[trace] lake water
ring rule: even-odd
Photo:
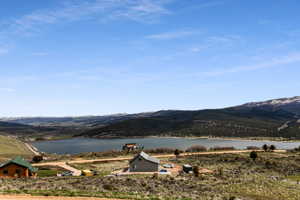
[[[248,146],[256,146],[261,147],[264,143],[269,145],[274,144],[277,148],[282,149],[291,149],[300,146],[300,142],[284,142],[262,141],[235,140],[214,139],[192,138],[141,138],[119,139],[101,139],[79,138],[73,138],[75,139],[70,139],[51,141],[41,141],[33,142],[32,145],[39,149],[39,151],[50,153],[65,154],[76,154],[86,152],[100,152],[112,150],[121,150],[122,146],[127,143],[135,143],[143,145],[147,149],[157,148],[161,147],[176,148],[184,150],[194,145],[200,145],[204,146],[208,148],[217,146],[224,147],[228,147],[232,146],[238,149],[244,149]]]

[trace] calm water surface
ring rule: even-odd
[[[260,147],[264,144],[274,144],[277,148],[284,149],[289,149],[294,148],[300,146],[300,142],[284,142],[262,141],[256,141],[234,140],[213,139],[193,138],[143,138],[121,139],[100,139],[78,138],[70,139],[51,141],[43,141],[33,142],[32,144],[42,152],[62,154],[74,154],[86,152],[100,152],[112,150],[121,150],[122,146],[127,143],[137,143],[143,145],[147,149],[163,147],[176,148],[184,150],[193,145],[202,145],[208,148],[218,146],[225,147],[232,146],[238,149],[244,149],[248,146],[256,146]]]

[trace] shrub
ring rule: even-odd
[[[247,146],[247,150],[259,150],[260,148],[256,146]]]
[[[181,152],[177,149],[174,151],[174,154],[177,158],[179,156]]]
[[[175,149],[169,148],[156,148],[154,149],[150,149],[144,150],[144,152],[149,153],[159,154],[164,153],[171,153],[169,154],[174,153]]]
[[[256,151],[252,151],[250,154],[250,158],[253,159],[254,162],[256,160],[258,156]]]
[[[158,173],[154,173],[152,177],[154,179],[158,179],[159,177]]]
[[[265,164],[266,168],[270,169],[272,165],[273,164],[269,161],[266,161]]]
[[[222,167],[220,168],[218,168],[218,175],[222,177],[224,173],[224,171]]]
[[[105,184],[104,186],[103,184],[103,189],[111,191],[115,190],[114,186],[110,184]]]
[[[195,166],[194,165],[193,170],[195,177],[199,177],[199,167],[198,166]]]
[[[276,146],[274,145],[270,145],[269,149],[271,150],[269,151],[272,151],[276,150]]]
[[[295,148],[294,147],[294,151],[299,152],[300,150],[300,146]]]
[[[192,146],[187,149],[186,148],[186,152],[202,152],[207,151],[207,148],[204,146],[198,145],[194,145]]]
[[[235,148],[233,147],[221,147],[218,146],[210,148],[210,150],[215,151],[228,151],[235,150]]]
[[[267,144],[264,144],[262,147],[262,149],[266,152],[267,152],[269,148]]]
[[[43,161],[43,156],[39,155],[37,155],[33,157],[32,161],[36,163]]]

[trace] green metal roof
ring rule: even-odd
[[[5,163],[1,165],[0,164],[0,168],[1,168],[10,164],[14,164],[27,168],[32,172],[37,172],[38,170],[38,169],[33,167],[30,163],[23,159],[23,158],[19,156],[17,157],[16,158]]]

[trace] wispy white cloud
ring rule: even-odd
[[[31,81],[37,81],[42,79],[41,75],[30,75],[18,76],[20,75],[13,76],[9,76],[0,74],[0,85],[12,85],[16,84],[25,83]]]
[[[271,24],[274,22],[272,20],[266,19],[262,19],[258,21],[258,24],[261,25],[266,25]]]
[[[0,56],[8,53],[9,52],[9,48],[5,46],[0,46]]]
[[[221,6],[228,2],[230,0],[198,0],[194,2],[196,3],[191,3],[188,1],[178,1],[180,2],[182,6],[179,12],[181,12],[181,13],[189,11],[190,12],[196,12],[203,9],[207,9],[219,6]]]
[[[16,90],[12,88],[0,88],[0,92],[15,92]]]
[[[207,76],[218,76],[232,73],[245,72],[250,71],[254,71],[264,69],[277,67],[281,65],[285,65],[294,63],[299,62],[300,62],[300,52],[296,52],[298,53],[294,53],[281,57],[277,57],[269,60],[265,62],[259,63],[252,65],[248,65],[235,67],[231,68],[223,69],[218,69],[213,71],[205,72],[204,74]]]
[[[46,56],[50,54],[46,52],[45,52],[34,52],[30,55],[35,56]]]
[[[241,36],[237,35],[223,35],[219,36],[211,36],[207,38],[207,44],[209,45],[222,44],[226,44],[230,45],[238,41],[241,41]]]
[[[65,4],[62,7],[54,9],[38,10],[10,21],[8,23],[2,24],[10,32],[28,34],[40,31],[40,27],[44,25],[54,24],[82,20],[94,20],[103,21],[119,19],[123,20],[125,19],[139,21],[150,21],[156,17],[170,13],[170,12],[165,6],[173,0],[104,0],[90,0],[88,1],[72,1],[71,3]]]
[[[223,1],[218,1],[210,0],[210,1],[202,3],[197,6],[194,7],[199,8],[205,8],[219,6],[225,4],[225,2]]]
[[[197,47],[193,47],[195,48],[192,48],[189,50],[196,53],[201,51],[201,48]]]
[[[182,38],[194,35],[197,35],[201,33],[200,31],[190,30],[184,31],[186,30],[182,30],[178,31],[168,32],[156,34],[146,36],[147,39],[162,40],[168,40],[173,39]]]

